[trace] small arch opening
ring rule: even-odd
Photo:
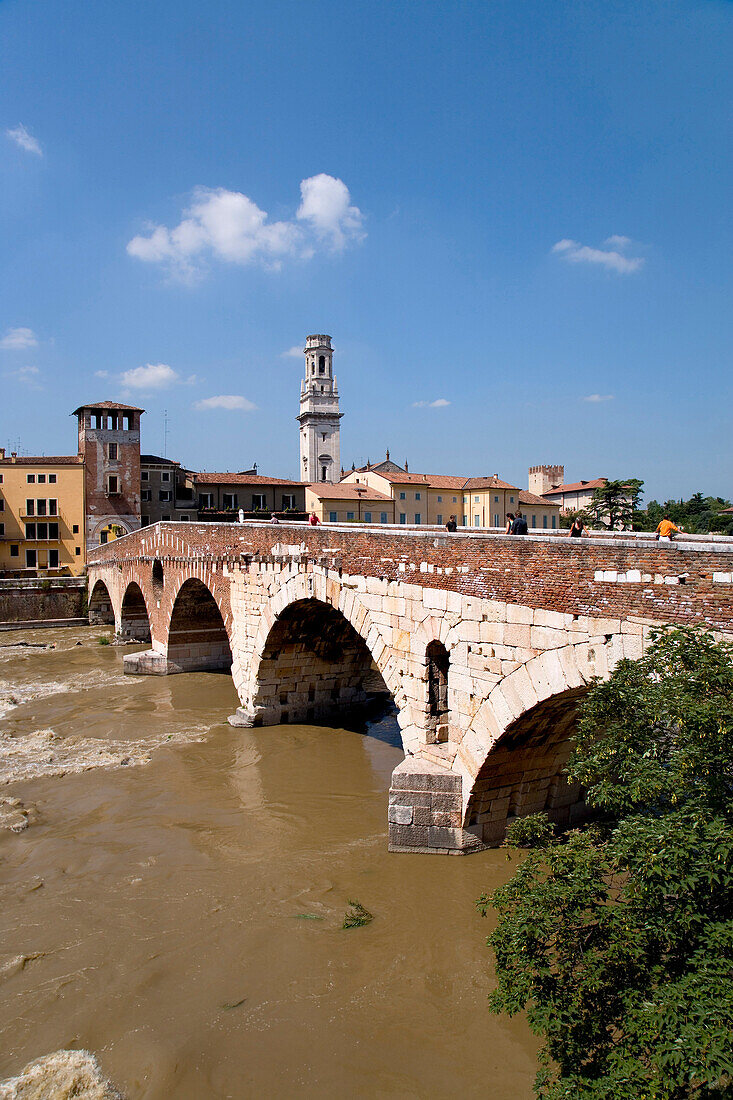
[[[191,578],[182,585],[175,600],[169,630],[167,659],[180,671],[209,670],[227,670],[231,668],[232,658],[228,635],[220,609],[209,589],[199,580]]]
[[[159,595],[163,592],[164,584],[164,571],[162,563],[159,559],[155,559],[152,568],[152,586],[155,593]]]
[[[130,582],[123,598],[120,619],[120,634],[125,637],[131,638],[141,642],[150,642],[151,638],[150,624],[147,609],[142,591],[137,583]]]
[[[101,625],[114,624],[114,612],[109,591],[103,581],[97,580],[94,585],[88,601],[88,617],[90,625]]]
[[[325,374],[326,364],[325,356],[321,355],[319,358],[319,374]]]
[[[447,742],[449,738],[448,676],[450,660],[448,652],[443,644],[438,641],[431,641],[427,647],[426,653],[428,680],[428,699],[429,713],[427,729],[429,743],[440,743]]]

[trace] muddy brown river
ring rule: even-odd
[[[315,1097],[488,1097],[530,1100],[535,1066],[535,1043],[523,1019],[495,1018],[486,1007],[492,976],[487,923],[474,910],[476,896],[505,880],[512,870],[501,850],[459,858],[387,853],[386,806],[391,771],[402,756],[396,724],[390,716],[362,732],[290,725],[252,730],[232,729],[225,720],[238,703],[230,676],[210,673],[134,678],[122,674],[123,648],[100,645],[101,628],[0,634],[0,796],[8,828],[0,830],[0,1082],[19,1072],[27,1062],[59,1049],[85,1048],[95,1054],[104,1071],[129,1100],[238,1098],[268,1095]],[[375,918],[367,926],[341,929],[349,900],[359,901]],[[14,648],[21,641],[56,645],[54,649]]]

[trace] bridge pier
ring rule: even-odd
[[[393,771],[389,795],[388,823],[390,851],[437,854],[460,855],[479,850],[485,847],[479,838],[462,827],[462,779],[459,774],[418,754],[406,757]]]

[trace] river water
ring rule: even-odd
[[[485,1003],[492,984],[491,957],[484,940],[491,926],[474,911],[476,896],[505,880],[512,870],[501,850],[459,858],[387,853],[386,804],[391,771],[402,757],[395,720],[387,718],[366,733],[292,725],[251,730],[233,729],[225,722],[239,702],[228,674],[196,673],[171,677],[124,677],[121,649],[97,643],[106,628],[0,634],[0,793],[7,821],[21,831],[0,830],[0,1081],[19,1072],[27,1062],[62,1048],[86,1048],[129,1100],[237,1098],[260,1096],[469,1097],[530,1100],[536,1047],[524,1020],[494,1017]],[[370,924],[344,931],[341,926],[350,900],[358,901],[375,916]],[[14,648],[19,640],[56,645],[54,649]]]

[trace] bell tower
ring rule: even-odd
[[[337,383],[333,373],[333,352],[330,335],[317,334],[307,336],[304,352],[305,358],[305,377],[301,383],[300,412],[297,418],[300,424],[300,455],[299,478],[304,481],[334,483],[340,479],[340,420],[343,414],[339,412],[339,399]]]

